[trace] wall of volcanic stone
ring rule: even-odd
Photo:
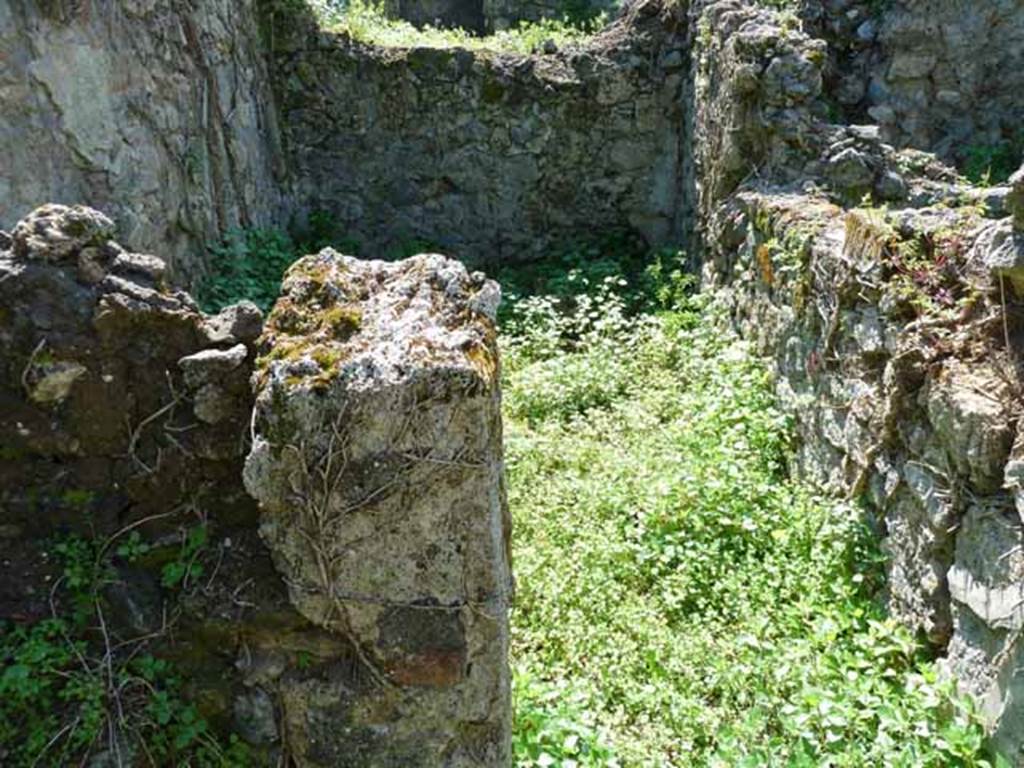
[[[1020,151],[1021,121],[1024,116],[1024,3],[1019,0],[894,0],[881,4],[873,0],[804,0],[800,12],[812,34],[828,40],[832,51],[828,82],[835,106],[851,120],[881,124],[884,138],[895,145],[931,150],[948,159],[966,160],[970,147],[1009,141]]]
[[[632,230],[656,245],[679,238],[686,212],[680,206],[685,142],[682,108],[686,63],[683,11],[650,5],[637,9],[586,46],[527,57],[445,49],[380,49],[297,25],[289,38],[275,39],[274,62],[285,144],[301,208],[329,210],[361,245],[363,255],[378,256],[414,240],[459,258],[517,260],[540,257],[562,242],[592,236],[599,230]]]

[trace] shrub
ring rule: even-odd
[[[566,19],[544,19],[534,22],[522,22],[510,30],[505,30],[483,37],[476,36],[462,29],[445,29],[428,26],[419,28],[408,22],[387,17],[383,5],[364,0],[350,0],[344,4],[321,0],[314,5],[323,26],[332,31],[345,33],[364,43],[392,47],[404,47],[459,48],[505,52],[529,53],[549,39],[560,46],[582,42],[608,21],[605,15],[591,16],[575,5],[567,8]]]

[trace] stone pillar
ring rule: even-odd
[[[510,762],[510,711],[507,614],[510,599],[509,524],[504,488],[495,312],[500,296],[497,284],[440,255],[421,255],[396,263],[356,260],[328,249],[298,261],[287,273],[282,294],[266,325],[254,376],[257,396],[252,449],[245,467],[245,485],[261,506],[261,534],[288,586],[291,601],[304,616],[351,645],[350,660],[331,673],[284,686],[282,698],[285,737],[300,766],[508,766]]]

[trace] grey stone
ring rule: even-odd
[[[238,734],[248,743],[259,746],[276,743],[279,739],[276,713],[273,700],[267,692],[258,686],[246,690],[235,698],[233,705],[233,723]]]
[[[928,416],[954,466],[970,480],[978,490],[988,492],[996,491],[1003,483],[1004,468],[1009,456],[1013,438],[1007,406],[1008,399],[995,374],[981,370],[968,370],[959,364],[945,368],[939,382],[930,388],[927,398]]]
[[[986,211],[986,215],[993,218],[1000,218],[1010,215],[1008,204],[1008,199],[1011,193],[1011,188],[1007,186],[997,186],[993,187],[988,187],[981,190],[982,198]]]
[[[123,252],[116,257],[111,267],[111,271],[117,275],[139,279],[152,283],[158,284],[162,282],[166,273],[166,263],[158,257],[142,254]]]
[[[882,104],[873,106],[868,109],[868,113],[873,119],[882,124],[892,124],[897,122],[897,116],[893,108],[887,105]]]
[[[203,327],[204,337],[209,344],[233,344],[254,342],[260,335],[263,325],[263,313],[255,304],[250,301],[245,300],[226,307],[216,315],[206,318]]]
[[[888,201],[897,201],[905,199],[907,196],[909,187],[903,176],[892,170],[887,170],[880,175],[875,185],[875,189],[876,193],[880,199]]]
[[[110,620],[118,630],[127,630],[130,635],[139,636],[159,631],[164,627],[163,596],[160,584],[155,575],[150,571],[129,566],[122,566],[117,569],[117,577],[104,587],[103,595],[112,610]]]
[[[218,424],[230,418],[237,413],[238,409],[236,398],[215,383],[206,383],[201,386],[193,397],[193,410],[197,418],[208,424]]]
[[[854,192],[871,186],[874,179],[874,173],[865,155],[861,152],[852,148],[847,148],[830,158],[828,162],[828,176],[833,185],[842,192]]]
[[[364,669],[361,687],[323,689],[314,699],[304,686],[291,687],[284,697],[284,721],[314,723],[307,740],[288,740],[301,765],[357,753],[362,763],[505,767],[510,762],[508,642],[508,610],[511,591],[508,550],[509,521],[503,493],[500,402],[494,314],[499,286],[440,255],[419,255],[401,262],[361,261],[327,250],[299,261],[289,271],[262,338],[263,364],[257,374],[255,438],[243,472],[247,489],[261,504],[261,533],[289,587],[290,600],[308,620],[355,644]],[[340,701],[344,690],[344,709],[324,709],[323,701]]]
[[[105,277],[107,273],[107,267],[109,260],[101,249],[96,247],[86,247],[81,250],[78,257],[78,277],[80,281],[89,285],[99,284]]]
[[[924,77],[931,73],[937,62],[937,57],[929,53],[918,54],[909,52],[898,51],[890,63],[888,75],[890,80],[911,80]]]
[[[50,405],[59,403],[68,397],[75,382],[87,373],[87,367],[73,360],[47,360],[40,363],[33,362],[27,367],[24,379],[28,385],[28,392],[31,399],[37,403]]]
[[[215,382],[240,367],[246,359],[248,353],[245,344],[238,344],[226,350],[216,349],[206,349],[191,355],[182,358],[177,362],[184,373],[185,380],[189,387],[198,388],[210,382]]]
[[[1023,166],[1011,176],[1008,182],[1010,191],[1006,198],[1006,208],[1013,218],[1013,225],[1015,230],[1024,231],[1024,166]]]
[[[12,232],[13,250],[16,256],[25,259],[40,259],[50,261],[61,261],[75,255],[85,247],[103,243],[113,236],[114,223],[103,214],[85,206],[71,207],[53,204],[48,204],[34,210],[17,224]]]
[[[989,226],[979,235],[972,250],[972,258],[983,264],[997,280],[1002,279],[1007,281],[1019,296],[1024,296],[1024,232],[1015,228],[1011,220],[1004,219]]]
[[[969,609],[991,629],[1018,630],[1024,627],[1024,527],[1014,510],[999,506],[973,505],[968,511],[957,539],[957,559],[949,575],[949,585],[952,598]]]
[[[866,84],[861,76],[854,74],[840,80],[836,93],[836,97],[839,102],[844,105],[855,105],[862,101],[865,96],[866,90]]]
[[[864,42],[870,42],[874,40],[877,34],[877,25],[876,21],[872,19],[869,19],[857,27],[856,34],[859,39]]]

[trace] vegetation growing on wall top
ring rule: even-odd
[[[481,37],[461,29],[446,29],[430,26],[419,28],[408,22],[390,18],[381,5],[365,0],[352,0],[342,10],[327,2],[317,4],[315,8],[323,26],[330,31],[347,34],[356,40],[369,44],[391,47],[463,48],[472,50],[520,53],[527,54],[539,49],[546,43],[554,43],[557,47],[581,43],[607,23],[607,18],[604,14],[588,19],[572,20],[568,13],[562,20],[546,19],[535,22],[523,22],[511,29],[499,31],[487,36]]]

